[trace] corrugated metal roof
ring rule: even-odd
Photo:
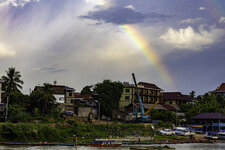
[[[139,82],[138,85],[142,85],[146,88],[154,89],[163,90],[154,84],[145,82]]]
[[[217,113],[211,113],[205,112],[207,113],[201,113],[193,117],[193,119],[220,119],[225,120],[225,115],[221,113],[215,112]]]
[[[191,101],[191,99],[192,99],[190,95],[184,95],[180,92],[163,92],[163,100],[171,100],[186,101]]]
[[[225,83],[223,83],[214,91],[217,92],[225,92]]]

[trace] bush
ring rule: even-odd
[[[58,130],[52,127],[47,126],[43,126],[38,130],[37,135],[37,139],[43,141],[64,141],[63,137],[61,136],[60,135]]]
[[[163,127],[166,128],[171,128],[172,127],[172,123],[164,122],[160,120],[161,121],[157,121],[159,122],[154,126],[157,128]]]
[[[151,115],[152,120],[160,120],[165,122],[176,123],[176,119],[177,117],[175,113],[171,111],[167,110],[152,110]]]
[[[5,123],[0,126],[0,134],[3,141],[29,141],[33,139],[33,137],[34,133],[31,125],[26,123],[16,124],[9,123]]]
[[[15,104],[11,105],[9,105],[9,121],[14,123],[21,122],[29,122],[31,119],[30,115],[24,112],[25,109],[19,105]]]

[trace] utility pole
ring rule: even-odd
[[[6,110],[5,120],[7,123],[8,119],[8,108],[9,96],[7,95]]]
[[[98,99],[98,107],[99,105],[98,114],[98,120],[100,120],[100,101]]]

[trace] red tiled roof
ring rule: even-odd
[[[162,106],[167,110],[171,110],[175,111],[178,110],[174,107],[170,105],[164,104],[159,104]]]
[[[225,83],[223,83],[214,91],[217,92],[224,91],[225,93]]]
[[[144,82],[139,82],[138,85],[142,85],[146,88],[156,89],[163,90],[161,89],[157,86],[155,84]]]
[[[88,94],[84,95],[79,94],[81,93],[76,92],[75,94],[74,92],[74,97],[77,98],[81,98],[88,99],[92,98],[92,95]]]
[[[164,104],[158,104],[152,109],[165,110],[171,110],[175,111],[178,109],[170,105]],[[147,110],[154,104],[149,104],[143,103],[143,106],[145,110]],[[134,106],[139,108],[140,106],[140,104],[138,103],[136,103],[132,105],[134,105]]]
[[[189,95],[184,95],[180,92],[163,92],[163,100],[171,100],[186,101],[191,101],[191,96]]]
[[[74,89],[63,85],[51,85],[53,90],[53,93],[56,94],[64,94],[64,91],[74,91]],[[43,89],[44,86],[35,86],[34,90],[36,91],[39,90]]]

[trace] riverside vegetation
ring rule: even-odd
[[[59,142],[70,142],[76,138],[81,142],[91,141],[96,138],[125,138],[129,136],[134,136],[138,137],[143,136],[152,136],[156,134],[155,138],[156,140],[177,139],[180,137],[174,136],[168,137],[157,135],[150,125],[146,126],[142,124],[117,124],[115,123],[106,125],[104,124],[91,124],[79,122],[75,120],[62,117],[61,112],[55,104],[55,100],[52,89],[50,84],[44,84],[43,90],[33,91],[27,96],[20,92],[23,83],[20,73],[13,68],[9,68],[6,72],[7,76],[2,76],[3,85],[3,89],[9,100],[8,114],[7,121],[5,119],[5,110],[0,112],[0,119],[3,123],[0,123],[0,142],[8,141],[27,142],[38,142],[42,141]],[[98,98],[101,103],[101,115],[103,115],[111,117],[112,111],[118,109],[118,104],[123,88],[121,82],[113,82],[109,80],[105,80],[101,83],[98,83],[94,86],[87,86],[81,91],[84,93],[95,94],[99,96]],[[192,104],[186,104],[180,107],[186,115],[188,121],[190,122],[193,116],[201,112],[218,112],[225,113],[225,99],[219,95],[208,95],[206,94],[202,97],[196,97],[196,103]],[[160,120],[155,126],[156,128],[161,127],[170,128],[181,120],[174,112],[166,111],[153,110],[151,114],[152,120]],[[6,102],[6,97],[2,100]],[[194,99],[194,94],[192,92],[193,97]]]
[[[95,124],[79,123],[73,120],[68,120],[64,122],[52,123],[8,123],[10,122],[0,124],[0,141],[3,142],[13,141],[16,142],[20,141],[21,142],[67,142],[69,143],[77,137],[79,142],[90,142],[97,138],[124,138],[128,136],[152,136],[153,132],[150,126],[146,126],[138,124],[110,124],[112,125]]]

